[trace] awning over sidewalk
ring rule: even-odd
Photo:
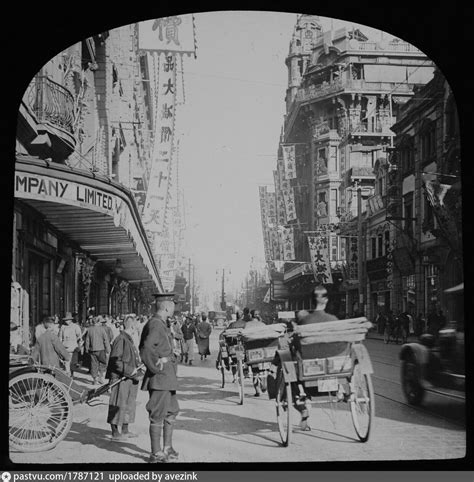
[[[19,158],[16,163],[15,180],[15,196],[44,215],[45,220],[76,243],[94,259],[101,262],[112,271],[118,258],[121,262],[123,270],[121,276],[129,282],[153,283],[155,289],[159,292],[163,291],[157,268],[141,220],[131,193],[126,188],[105,178],[82,171],[73,171],[66,166],[50,163],[33,158]]]

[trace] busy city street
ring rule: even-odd
[[[311,13],[251,11],[218,11],[156,17],[97,31],[56,52],[26,84],[17,115],[12,236],[8,402],[9,455],[13,463],[125,463],[405,461],[464,458],[466,451],[466,360],[463,237],[460,128],[454,92],[438,65],[410,41],[374,27]]]
[[[359,443],[355,434],[347,404],[314,406],[310,415],[311,432],[298,432],[295,423],[293,443],[288,447],[282,447],[277,426],[274,400],[270,401],[267,395],[254,398],[251,380],[246,380],[244,405],[239,405],[237,387],[228,372],[225,388],[220,389],[220,375],[215,366],[218,332],[216,328],[211,336],[211,356],[202,361],[196,356],[195,366],[179,365],[178,372],[180,413],[177,420],[175,435],[175,448],[180,454],[177,462],[226,462],[327,461],[447,459],[460,458],[465,455],[466,442],[464,402],[458,398],[430,394],[421,408],[413,408],[407,405],[400,386],[398,353],[401,345],[384,344],[382,340],[373,338],[366,342],[374,367],[373,381],[375,392],[375,422],[369,442]],[[105,394],[90,407],[86,404],[75,407],[73,424],[69,435],[52,451],[34,454],[10,453],[12,462],[33,463],[77,463],[79,453],[82,460],[93,463],[146,462],[149,452],[148,418],[145,406],[148,396],[147,392],[138,392],[137,421],[131,428],[139,437],[123,443],[113,443],[108,425],[106,425],[108,398]],[[80,376],[82,380],[91,379],[86,375]]]

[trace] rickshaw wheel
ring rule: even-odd
[[[375,411],[373,387],[370,374],[363,374],[358,362],[356,362],[350,382],[351,388],[350,406],[353,424],[358,437],[361,442],[365,442],[368,440]]]
[[[66,437],[71,427],[73,419],[72,406],[72,400],[65,386],[59,382],[51,375],[42,373],[28,373],[12,377],[9,382],[9,444],[11,449],[23,452],[37,452],[49,450],[53,448]]]
[[[244,380],[243,367],[243,363],[241,359],[237,359],[237,371],[239,390],[239,404],[243,406],[244,398]]]
[[[280,373],[279,379],[280,379],[277,389],[276,404],[276,412],[280,436],[282,441],[282,445],[286,447],[290,445],[292,431],[291,416],[292,396],[291,383],[286,383]]]

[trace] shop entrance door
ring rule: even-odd
[[[44,316],[50,315],[50,260],[34,252],[30,251],[28,261],[28,283],[30,315],[30,325],[31,331],[41,321]]]

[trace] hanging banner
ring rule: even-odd
[[[329,251],[328,238],[327,234],[322,236],[308,236],[308,241],[313,272],[316,280],[323,284],[333,283],[329,257]]]
[[[267,216],[266,219],[266,223],[267,227],[271,227],[277,225],[276,206],[276,192],[266,192],[266,212]]]
[[[456,219],[456,209],[459,217],[461,214],[461,193],[454,191],[451,185],[442,184],[435,180],[424,180],[424,190],[429,203],[432,206],[434,215],[437,221],[438,226],[443,238],[444,238],[455,252],[462,257],[463,248],[462,243],[462,232],[459,228]]]
[[[266,303],[270,303],[270,288],[269,288],[266,293],[263,299],[263,302]]]
[[[282,189],[282,192],[285,203],[286,216],[287,222],[297,219],[295,203],[294,194],[293,188],[290,186],[286,189]]]
[[[292,179],[297,177],[296,172],[295,145],[282,145],[284,168],[285,175],[287,179]]]
[[[264,245],[265,261],[272,259],[271,246],[269,234],[268,230],[267,215],[267,188],[264,186],[259,186],[259,195],[261,215],[262,232],[263,236]]]
[[[168,183],[171,170],[171,162],[175,116],[174,110],[176,91],[176,81],[175,56],[155,53],[152,58],[152,63],[157,71],[157,82],[155,86],[155,96],[157,96],[157,116],[159,120],[155,127],[155,139],[151,170],[143,216],[143,222],[146,230],[156,233],[162,232],[165,216],[165,211],[168,194]]]
[[[194,16],[191,14],[184,15],[164,17],[152,20],[144,21],[138,23],[138,48],[142,51],[158,51],[172,54],[175,53],[191,55],[192,53],[196,58],[196,46]]]
[[[296,259],[295,258],[294,235],[293,227],[280,227],[281,242],[283,247],[283,260],[287,261]]]
[[[281,189],[280,184],[279,170],[273,170],[275,188],[276,202],[276,209],[277,225],[283,225],[287,224],[286,213],[285,203]]]

